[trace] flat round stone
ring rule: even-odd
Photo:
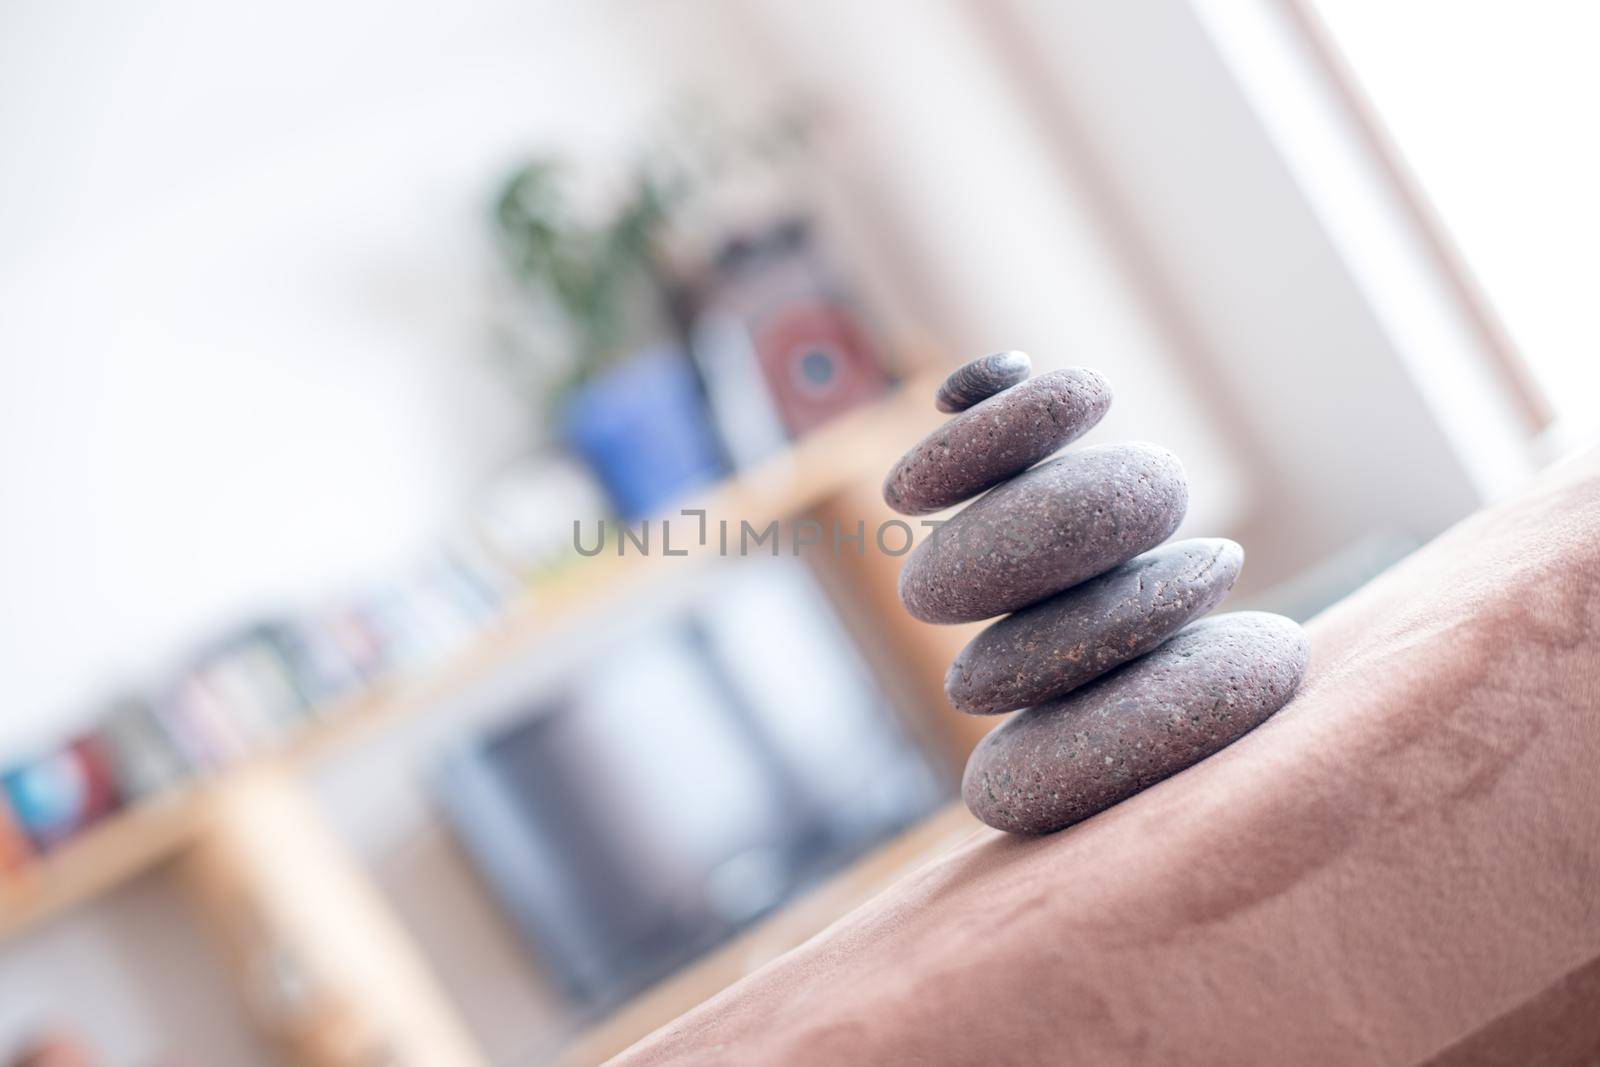
[[[962,411],[981,401],[1025,380],[1031,371],[1031,358],[1021,351],[1008,351],[987,355],[963,364],[950,374],[937,390],[935,400],[937,409],[948,414]]]
[[[1187,485],[1182,465],[1170,451],[1147,443],[1116,443],[1085,448],[1027,470],[987,494],[941,525],[910,554],[898,580],[901,601],[914,618],[933,623],[971,622],[1016,611],[1101,574],[1164,541],[1179,525],[1187,507]]]
[[[1159,648],[1063,698],[1022,711],[985,737],[970,756],[963,779],[963,796],[973,815],[994,828],[1021,834],[1051,833],[1079,822],[1222,749],[1258,725],[1289,701],[1305,673],[1309,647],[1299,626],[1287,618],[1255,611],[1217,615],[1192,624]]]
[[[1104,415],[1112,400],[1109,385],[1098,373],[1081,367],[1048,372],[1013,386],[956,415],[913,447],[891,470],[883,487],[884,500],[895,510],[908,515],[930,514],[972,497],[1033,466],[1093,427]]]
[[[945,692],[955,707],[969,714],[993,714],[1021,708],[1062,696],[1111,669],[1148,652],[1220,603],[1239,575],[1244,550],[1230,539],[1190,539],[1161,546],[1086,582],[992,624],[969,643],[956,658],[946,675]]]

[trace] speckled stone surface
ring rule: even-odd
[[[1074,368],[1046,373],[1008,389],[953,417],[906,453],[885,479],[883,495],[889,506],[906,515],[930,514],[968,499],[1039,462],[1088,431],[1103,418],[1112,400],[1109,384],[1093,370]]]
[[[992,714],[1018,709],[1064,695],[1118,665],[1148,652],[1220,603],[1235,581],[1243,564],[1243,549],[1230,539],[1206,538],[1169,543],[1135,558],[1111,571],[992,624],[965,647],[948,670],[944,690],[956,709],[975,714]]]
[[[1177,528],[1187,507],[1187,481],[1181,464],[1169,450],[1145,443],[1117,443],[1081,449],[1023,472],[979,499],[937,529],[910,554],[899,578],[901,602],[913,616],[928,623],[973,622],[1018,610],[1100,574],[1163,542]]]
[[[1025,380],[1031,371],[1031,358],[1025,353],[1016,350],[990,354],[968,362],[950,374],[937,390],[935,400],[937,409],[948,414],[962,411],[981,401]]]
[[[975,816],[990,826],[1013,833],[1038,834],[1065,829],[1216,752],[1253,729],[1289,701],[1305,673],[1309,649],[1301,627],[1286,618],[1256,611],[1216,615],[1190,625],[1160,648],[1061,699],[1023,711],[983,738],[969,759],[963,781],[964,800]]]

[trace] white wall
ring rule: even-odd
[[[106,4],[52,1],[6,5],[0,17],[0,234],[0,591],[0,674],[6,686],[0,753],[50,728],[120,676],[148,670],[157,656],[236,613],[382,573],[446,521],[483,471],[512,451],[525,431],[520,412],[485,369],[486,202],[501,171],[522,152],[552,146],[596,156],[630,133],[659,102],[656,91],[613,45],[606,6],[477,1],[451,4]]]

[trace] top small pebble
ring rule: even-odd
[[[960,412],[994,395],[1027,379],[1031,371],[1031,359],[1025,352],[1007,351],[984,356],[964,364],[951,373],[936,392],[935,402],[938,410],[948,413]]]

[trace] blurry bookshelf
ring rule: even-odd
[[[424,710],[450,692],[508,663],[593,600],[621,598],[652,578],[654,561],[620,542],[590,559],[572,552],[570,517],[560,516],[564,551],[532,531],[515,531],[503,505],[484,541],[539,546],[533,561],[502,560],[483,547],[471,557],[445,555],[397,583],[312,612],[250,624],[206,643],[174,672],[141,691],[115,696],[87,729],[35,754],[8,760],[0,774],[0,938],[12,934],[172,855],[203,822],[206,788],[263,762],[299,763],[354,739],[388,718]],[[772,519],[789,517],[862,479],[873,479],[905,440],[934,423],[926,379],[846,415],[693,498],[711,520],[764,527]],[[707,556],[717,547],[689,544],[690,553]]]
[[[428,1065],[482,1063],[444,993],[361,864],[317,814],[304,773],[540,655],[541,642],[597,619],[622,620],[650,588],[684,566],[704,567],[700,602],[598,651],[562,692],[517,697],[493,726],[465,723],[437,761],[430,792],[476,878],[564,1001],[563,1042],[591,1023],[610,1027],[588,1041],[621,1042],[668,1004],[709,994],[736,975],[726,952],[803,899],[846,900],[826,892],[944,805],[974,729],[945,708],[938,681],[960,632],[913,627],[892,604],[897,560],[869,552],[806,565],[788,557],[708,565],[726,550],[710,530],[838,519],[848,528],[882,519],[877,487],[892,459],[940,420],[930,401],[941,360],[921,339],[889,338],[863,305],[808,214],[785,203],[688,250],[657,209],[679,195],[652,178],[602,223],[575,223],[560,205],[558,169],[538,162],[516,170],[495,202],[495,226],[513,277],[514,322],[500,324],[504,350],[545,432],[486,483],[422,557],[383,580],[225,624],[80,716],[81,727],[25,752],[0,753],[0,943],[173,860],[222,934],[257,1026],[295,1063],[394,1062],[405,1045],[434,1050]],[[689,508],[703,533],[647,550],[648,526]],[[832,916],[818,904],[788,934]]]

